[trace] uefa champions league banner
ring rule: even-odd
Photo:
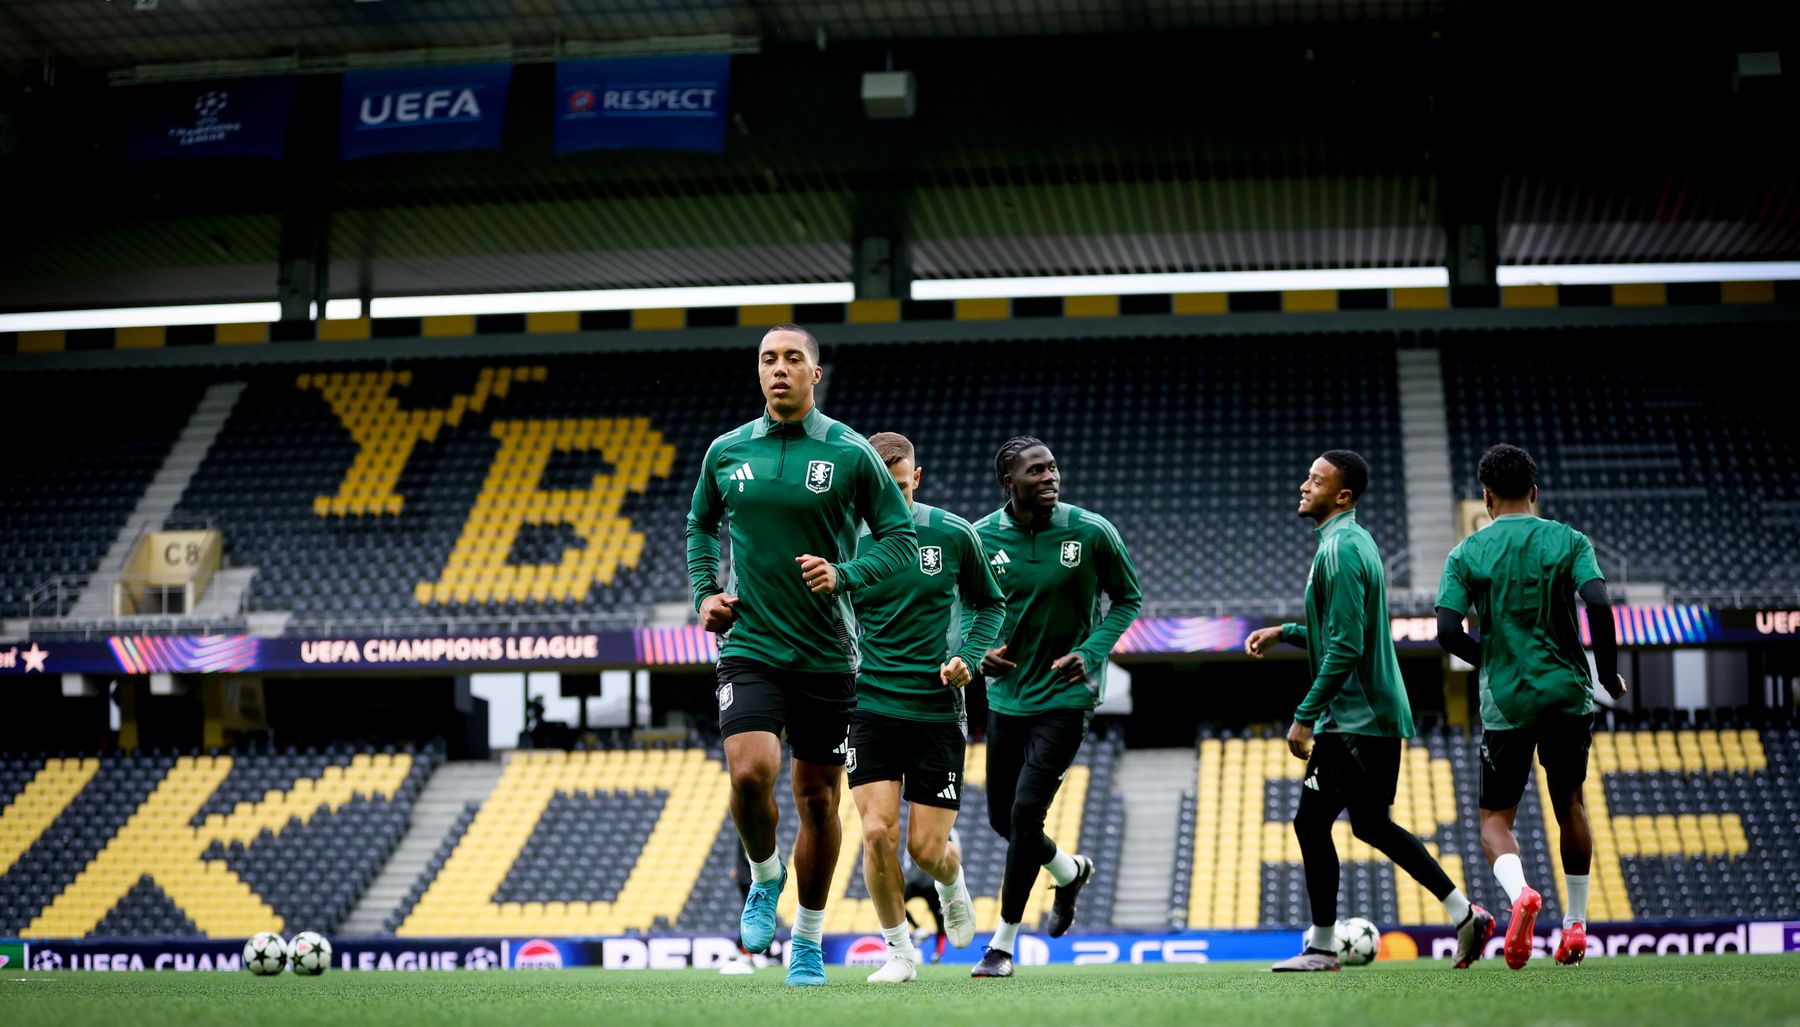
[[[238,156],[280,159],[284,156],[296,87],[293,76],[197,83],[143,88],[137,91],[129,151],[131,161]]]
[[[707,665],[718,661],[718,637],[693,624],[592,632],[486,635],[454,634],[420,637],[261,638],[245,635],[167,636],[111,636],[89,642],[31,641],[0,646],[0,675],[300,672],[383,670],[420,671],[503,669],[588,669]],[[1621,644],[1630,647],[1800,643],[1800,611],[1732,609],[1663,605],[1614,608]],[[1190,617],[1186,618],[1140,618],[1125,632],[1112,652],[1121,657],[1241,652],[1245,637],[1264,622],[1238,617]],[[1395,646],[1402,651],[1437,650],[1435,617],[1394,617],[1390,627]]]
[[[242,971],[245,939],[134,938],[73,941],[17,941],[20,967],[38,971],[61,970],[99,972],[140,971]],[[332,970],[391,971],[441,970],[497,970],[506,966],[506,941],[499,939],[449,939],[333,938]],[[0,940],[0,955],[8,954],[8,943]]]
[[[731,59],[729,53],[685,56],[599,59],[562,61],[557,64],[555,150],[559,154],[585,150],[642,149],[679,150],[719,153],[724,150]]]
[[[369,670],[446,671],[492,668],[595,669],[641,664],[641,640],[631,631],[620,631],[535,635],[455,635],[409,638],[261,638],[244,635],[192,636],[112,636],[100,641],[31,643],[0,648],[0,675],[203,673],[320,672]]]
[[[500,149],[512,68],[509,64],[348,71],[343,76],[340,112],[339,159],[345,161],[389,153]]]

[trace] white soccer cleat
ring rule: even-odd
[[[868,976],[867,980],[871,983],[903,983],[915,980],[917,976],[917,967],[916,958],[902,953],[891,952],[888,961],[885,965]]]
[[[967,947],[971,942],[975,933],[975,916],[972,906],[972,899],[966,887],[963,887],[951,901],[943,904],[944,929],[950,944],[958,949]]]

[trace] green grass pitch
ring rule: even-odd
[[[1800,1024],[1800,956],[1715,956],[1596,959],[1570,970],[1543,961],[1515,974],[1496,961],[1460,973],[1439,962],[1385,963],[1335,974],[1271,975],[1260,964],[1026,967],[1011,981],[972,981],[964,967],[927,967],[917,983],[881,987],[863,982],[868,970],[832,969],[825,989],[785,989],[779,967],[748,977],[723,977],[708,971],[600,971],[359,973],[334,971],[319,978],[257,978],[245,973],[51,973],[11,971],[0,975],[0,1025],[207,1025],[370,1023],[385,1025],[667,1024],[712,1027],[902,1023],[929,1027],[1086,1024],[1234,1024],[1418,1027],[1429,1024],[1621,1024],[1671,1027],[1681,1024]]]

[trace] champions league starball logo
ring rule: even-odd
[[[230,95],[227,90],[208,90],[198,94],[193,105],[195,119],[192,126],[176,125],[168,129],[168,135],[180,146],[184,147],[224,141],[244,128],[242,121],[221,121],[221,116],[229,105]]]

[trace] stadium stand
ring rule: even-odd
[[[38,761],[8,758],[5,786],[23,781],[0,817],[0,853],[6,868],[0,895],[0,934],[27,937],[90,937],[135,935],[241,936],[263,929],[334,931],[403,835],[413,801],[441,757],[441,750],[371,752],[343,746],[297,753],[179,755],[164,752]]]
[[[229,564],[261,568],[245,599],[248,611],[293,611],[290,634],[359,625],[375,633],[435,623],[509,622],[536,631],[642,619],[652,603],[687,599],[682,516],[707,443],[757,409],[748,363],[713,350],[505,361],[495,359],[240,369],[249,386],[178,506],[175,517],[222,528]],[[1193,339],[972,342],[837,347],[829,352],[823,409],[862,431],[901,430],[919,445],[926,500],[975,519],[999,504],[991,453],[1010,434],[1037,433],[1059,454],[1068,500],[1108,515],[1133,549],[1153,612],[1265,612],[1291,605],[1312,554],[1312,538],[1291,514],[1296,484],[1309,459],[1328,444],[1361,449],[1376,473],[1359,515],[1383,547],[1392,583],[1410,582],[1393,332],[1265,336],[1249,347]],[[1441,332],[1452,467],[1460,496],[1478,498],[1474,466],[1486,444],[1505,438],[1532,449],[1544,471],[1545,507],[1627,558],[1614,577],[1668,582],[1677,596],[1790,591],[1800,572],[1800,524],[1773,495],[1789,497],[1798,462],[1791,438],[1769,408],[1735,402],[1732,386],[1715,371],[1633,360],[1648,334],[1691,345],[1693,330]],[[173,385],[142,406],[147,429],[124,440],[73,433],[28,456],[43,465],[4,501],[4,607],[16,616],[44,576],[89,573],[175,434],[199,384]],[[85,385],[129,394],[132,376],[85,375]],[[1738,327],[1721,344],[1752,347],[1766,330]],[[191,618],[160,630],[199,630]],[[1577,345],[1593,359],[1568,361]]]
[[[33,375],[30,387],[8,389],[8,422],[31,435],[12,438],[8,450],[7,485],[0,493],[0,617],[57,617],[69,612],[83,584],[97,569],[192,412],[204,385],[199,376],[160,371],[113,375],[86,373]],[[79,414],[91,410],[115,411],[119,416],[87,417]],[[65,579],[65,588],[39,588],[57,578]]]
[[[224,530],[232,563],[261,568],[245,602],[251,610],[293,611],[292,633],[352,625],[399,631],[430,621],[511,621],[528,630],[567,629],[577,621],[640,616],[645,604],[687,595],[682,518],[699,462],[712,438],[755,409],[749,359],[731,364],[714,351],[702,360],[669,353],[654,358],[683,366],[681,389],[650,387],[643,354],[505,365],[491,361],[430,362],[400,370],[360,367],[323,371],[255,371],[233,416],[182,499],[177,513],[211,520]]]
[[[411,754],[337,748],[316,752],[237,756],[171,754],[7,760],[0,768],[0,793],[10,797],[0,817],[0,931],[26,937],[242,935],[262,928],[334,930],[403,835],[414,799],[441,757],[436,747]],[[386,927],[398,935],[495,934],[732,933],[741,901],[730,872],[737,840],[726,811],[726,778],[715,747],[515,753],[489,800],[466,808]],[[1800,809],[1800,729],[1730,723],[1699,727],[1638,724],[1597,732],[1588,798],[1597,847],[1590,915],[1595,921],[1718,916],[1794,917],[1800,862],[1788,840]],[[1187,927],[1300,927],[1309,911],[1290,824],[1300,767],[1277,737],[1203,736],[1195,791],[1178,813],[1187,828],[1172,887],[1172,922]],[[1474,816],[1478,742],[1433,729],[1410,745],[1395,817],[1422,837],[1477,902],[1504,906],[1481,854]],[[1104,868],[1118,865],[1125,814],[1111,783],[1123,741],[1101,732],[1085,744],[1046,825],[1054,836],[1073,839]],[[1351,835],[1344,821],[1337,840],[1345,859],[1341,908],[1387,925],[1436,923],[1437,903]],[[993,926],[1004,845],[987,827],[982,747],[971,746],[962,816],[965,866],[982,930]],[[1533,785],[1521,806],[1518,828],[1528,873],[1545,894],[1547,923],[1559,918],[1565,894],[1540,785]],[[860,825],[847,793],[842,810],[845,838],[827,930],[870,933],[877,927],[860,873]],[[1083,897],[1081,928],[1103,928],[1111,918],[1113,888],[1105,874]],[[1033,891],[1026,920],[1039,923],[1050,895],[1047,878]],[[793,799],[783,783],[783,849],[793,845]]]
[[[1765,352],[1792,337],[1786,327],[1713,326],[1619,330],[1530,330],[1444,332],[1441,346],[1455,483],[1463,498],[1480,499],[1476,467],[1485,447],[1501,440],[1524,446],[1540,464],[1544,515],[1566,521],[1627,559],[1627,567],[1602,567],[1614,578],[1668,583],[1673,600],[1773,593],[1792,603],[1800,573],[1800,520],[1793,513],[1799,459],[1791,426],[1780,404],[1747,401],[1743,367],[1728,355]],[[1690,353],[1693,359],[1645,359],[1651,353]],[[1710,353],[1692,353],[1699,339]]]
[[[292,635],[354,626],[400,634],[423,623],[508,621],[530,631],[642,618],[649,604],[687,600],[683,514],[707,444],[757,411],[751,367],[720,350],[545,359],[428,361],[396,369],[367,364],[241,370],[247,388],[176,509],[177,519],[215,524],[225,535],[228,564],[259,567],[245,610],[293,612]],[[1065,472],[1067,498],[1112,518],[1135,553],[1147,596],[1165,606],[1227,603],[1240,612],[1291,602],[1311,558],[1312,540],[1291,515],[1293,495],[1306,464],[1326,445],[1352,445],[1370,458],[1377,478],[1361,514],[1388,554],[1392,576],[1407,572],[1392,335],[1372,333],[1270,337],[1252,348],[1174,339],[1120,346],[1115,340],[841,347],[830,353],[824,410],[867,433],[898,428],[916,440],[927,468],[926,499],[974,519],[999,505],[991,454],[1011,434],[1036,433],[1053,445]],[[81,542],[48,518],[33,553],[103,549],[111,535]],[[192,401],[156,406],[177,423],[142,440],[150,473]],[[15,606],[31,586],[15,571],[6,593]],[[172,621],[133,630],[198,630]],[[1321,395],[1355,395],[1354,403],[1316,403]],[[1087,409],[1119,411],[1117,418],[1088,417]]]
[[[471,933],[601,935],[673,922],[692,887],[727,808],[728,779],[718,758],[703,748],[515,752],[498,782],[432,879],[423,883],[413,909],[395,931],[402,936],[436,936]],[[642,839],[641,846],[614,839]]]
[[[726,810],[722,755],[715,747],[514,753],[488,802],[464,810],[403,902],[386,920],[386,930],[408,937],[477,932],[565,934],[679,931],[733,933],[742,901],[729,875],[738,840]],[[1059,799],[1050,812],[1049,829],[1060,837],[1074,838],[1104,866],[1117,864],[1123,835],[1123,805],[1110,785],[1123,741],[1097,736],[1085,746],[1065,787],[1080,803]],[[992,926],[1005,846],[987,827],[979,745],[972,750],[962,819],[966,866],[981,922]],[[878,926],[860,873],[860,823],[846,789],[842,811],[846,841],[837,874],[842,896],[828,911],[828,930],[873,932]],[[1093,924],[1104,924],[1110,916],[1111,890],[1103,879],[1083,900]],[[796,822],[786,778],[776,792],[783,813],[781,847],[791,849]],[[1040,888],[1027,911],[1034,923],[1047,907],[1047,892]]]
[[[1146,600],[1165,613],[1205,600],[1204,613],[1221,600],[1246,613],[1294,599],[1306,577],[1315,542],[1295,516],[1299,486],[1312,459],[1327,447],[1357,448],[1371,463],[1374,481],[1358,515],[1384,549],[1392,581],[1404,578],[1408,567],[1394,338],[1391,333],[1261,336],[1254,345],[1223,345],[1200,339],[1112,340],[1098,332],[1089,340],[929,344],[842,348],[834,354],[827,410],[865,433],[897,430],[915,442],[925,474],[920,498],[975,519],[999,507],[1004,498],[992,473],[994,452],[1010,436],[1030,433],[1046,440],[1059,460],[1067,501],[1099,512],[1113,522],[1134,554]]]
[[[1800,869],[1790,838],[1800,777],[1800,732],[1789,726],[1668,729],[1633,725],[1596,732],[1587,797],[1596,850],[1588,913],[1594,921],[1722,916],[1792,917],[1800,908],[1792,883]],[[1304,927],[1310,911],[1291,826],[1301,766],[1276,737],[1215,737],[1202,737],[1190,873],[1177,875],[1174,902],[1190,927]],[[1474,900],[1498,910],[1506,905],[1482,854],[1474,811],[1479,772],[1479,741],[1438,729],[1424,734],[1410,745],[1395,805],[1395,820],[1419,835]],[[1342,915],[1363,915],[1383,924],[1437,924],[1441,912],[1425,891],[1350,834],[1347,819],[1334,832],[1344,864],[1340,896]],[[1565,898],[1554,819],[1545,816],[1549,800],[1535,771],[1516,822],[1528,878],[1542,884],[1546,923],[1559,922]]]

